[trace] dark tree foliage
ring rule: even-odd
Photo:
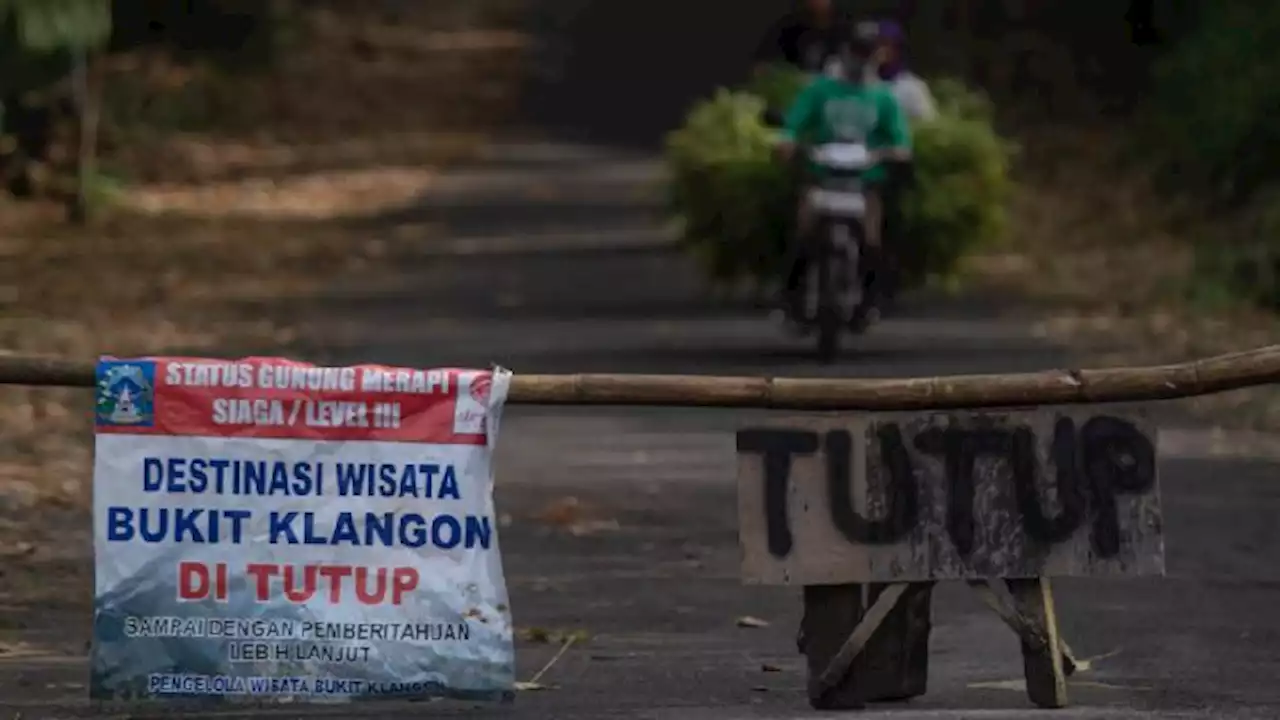
[[[116,52],[143,47],[163,48],[175,57],[184,60],[213,60],[225,66],[244,67],[270,62],[277,45],[279,27],[290,8],[282,3],[262,0],[112,0],[113,32],[109,49]]]

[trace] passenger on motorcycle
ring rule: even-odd
[[[911,142],[905,113],[888,85],[870,79],[876,52],[875,41],[864,33],[852,33],[842,58],[843,74],[839,77],[820,77],[802,91],[786,114],[777,149],[784,159],[791,160],[799,144],[814,147],[830,143],[852,143],[865,145],[877,163],[862,176],[867,200],[863,219],[865,263],[869,271],[869,280],[865,298],[854,321],[855,327],[862,327],[878,318],[879,283],[875,277],[882,258],[883,210],[880,191],[889,173],[889,165],[910,162]],[[822,167],[810,162],[806,169],[807,183],[801,189],[795,236],[804,245],[814,228],[814,214],[808,190],[821,178]],[[799,318],[805,263],[804,253],[797,253],[787,276],[785,301],[794,318]]]
[[[806,72],[817,74],[829,71],[829,62],[842,55],[851,36],[852,24],[834,7],[834,0],[801,0],[794,9],[777,22],[767,33],[756,49],[753,59],[757,69],[772,63],[784,63]]]
[[[934,118],[937,114],[936,103],[926,83],[907,68],[905,46],[905,34],[902,27],[894,20],[863,23],[858,28],[875,46],[875,66],[872,72],[875,79],[888,85],[912,124]],[[884,212],[883,235],[887,239],[886,248],[902,248],[895,239],[903,225],[902,202],[913,181],[910,164],[902,164],[892,168],[880,194]],[[899,259],[895,253],[885,253],[882,280],[879,284],[879,299],[885,303],[893,301],[899,284]]]
[[[860,24],[860,30],[875,44],[874,72],[880,81],[887,83],[910,120],[914,122],[931,119],[937,115],[936,103],[926,83],[908,69],[905,54],[905,33],[897,22],[890,20]]]

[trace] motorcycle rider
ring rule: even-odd
[[[756,49],[753,60],[757,69],[772,63],[785,63],[803,71],[816,74],[826,72],[830,60],[841,55],[851,36],[851,23],[836,9],[834,0],[799,0],[796,7],[777,22],[766,34]]]
[[[856,327],[864,327],[878,318],[879,283],[876,277],[882,255],[882,231],[883,213],[881,189],[889,173],[889,165],[910,162],[911,142],[905,113],[888,85],[871,79],[876,57],[876,40],[865,32],[850,32],[841,59],[842,74],[838,77],[826,76],[818,78],[801,92],[786,114],[778,146],[779,154],[788,161],[795,154],[798,142],[814,146],[835,142],[865,144],[877,162],[862,175],[867,203],[864,218],[864,258],[869,276],[865,297],[853,322]],[[793,317],[799,318],[801,305],[800,291],[805,269],[804,253],[798,253],[787,275],[785,297]],[[801,189],[796,225],[796,237],[803,243],[813,230],[814,216],[806,187]],[[810,165],[808,178],[820,180],[821,168]]]

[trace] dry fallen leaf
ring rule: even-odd
[[[544,524],[563,529],[575,536],[580,537],[597,533],[618,530],[620,526],[617,520],[594,517],[597,513],[592,506],[573,496],[565,496],[547,504],[534,516],[536,520]]]
[[[621,527],[617,520],[605,520],[601,521],[587,521],[575,523],[569,526],[568,530],[573,536],[580,537],[595,534],[601,532],[618,531]]]
[[[538,627],[531,627],[519,630],[518,635],[521,639],[530,642],[543,643],[547,643],[551,641],[551,631]]]
[[[572,496],[566,496],[553,501],[536,514],[536,519],[546,524],[561,527],[567,527],[582,521],[585,509],[579,498]]]
[[[736,619],[737,626],[743,628],[759,628],[768,627],[769,623],[762,619],[751,616],[742,616]]]
[[[36,547],[33,543],[22,541],[13,545],[11,550],[5,554],[11,556],[25,556],[34,554]]]
[[[586,631],[581,629],[567,630],[553,630],[535,626],[517,630],[518,637],[526,642],[541,643],[561,643],[571,640],[578,643],[584,642],[590,638],[590,634]]]
[[[549,686],[534,682],[517,681],[514,685],[515,689],[522,692],[539,691],[551,689],[551,687]]]

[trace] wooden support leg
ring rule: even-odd
[[[871,702],[900,701],[926,694],[931,613],[932,583],[910,583],[893,609],[882,623],[880,629],[864,652],[865,660],[858,668],[866,678],[866,686],[871,689],[866,699]],[[876,601],[891,585],[867,585],[867,599],[864,608]]]
[[[1043,577],[1031,579],[1008,579],[1007,584],[1018,614],[1045,629],[1043,641],[1029,633],[1021,633],[1025,676],[1029,699],[1035,704],[1043,708],[1061,708],[1067,706],[1067,688],[1055,609],[1049,579]]]
[[[1016,633],[1039,648],[1047,650],[1049,646],[1048,631],[1038,623],[1019,613],[1013,602],[1011,594],[1000,581],[984,580],[974,580],[969,582],[970,587],[976,591],[984,602]],[[1087,663],[1081,663],[1064,639],[1059,635],[1058,644],[1064,674],[1069,677],[1078,671],[1088,670]]]
[[[919,584],[811,586],[805,588],[805,611],[799,644],[808,661],[810,703],[816,709],[859,709],[869,701],[903,699],[924,693],[926,687],[930,600],[932,584]]]

